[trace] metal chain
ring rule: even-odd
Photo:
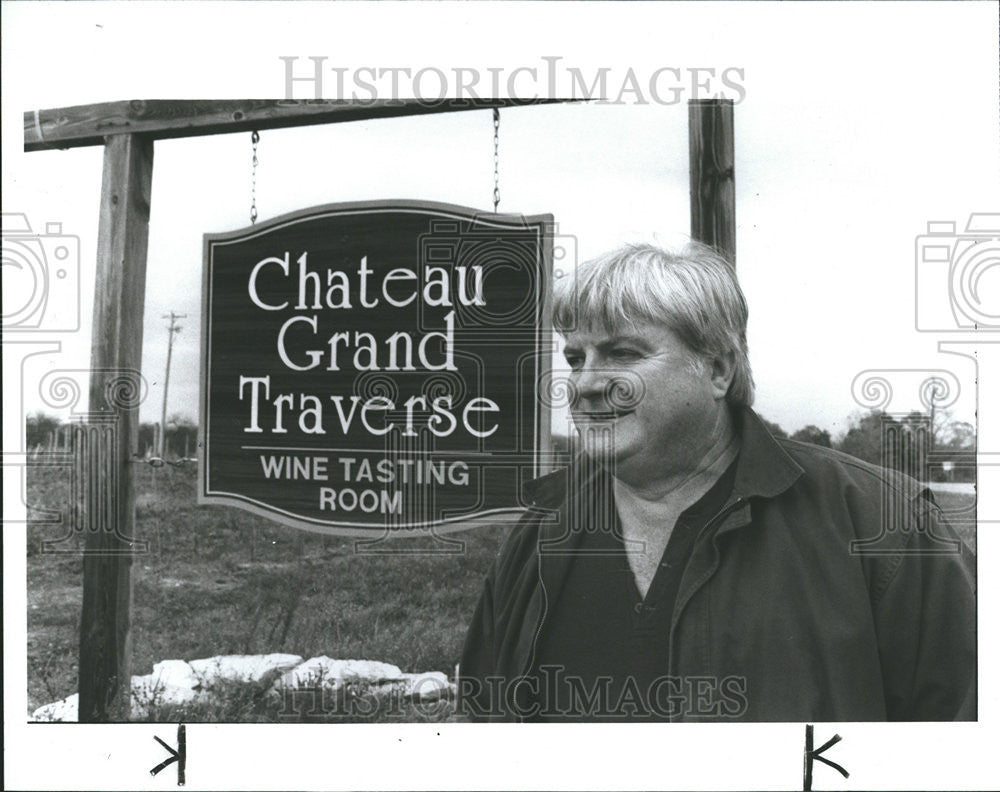
[[[494,149],[494,186],[493,195],[494,213],[498,213],[498,207],[500,200],[499,177],[499,136],[500,116],[499,107],[493,107],[493,129],[494,133],[493,137]]]
[[[256,173],[259,160],[257,154],[258,145],[260,138],[259,132],[254,130],[251,137],[252,145],[252,171],[250,220],[252,225],[256,223],[258,213],[256,203]]]

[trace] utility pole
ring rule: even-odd
[[[174,335],[183,328],[175,323],[177,319],[186,318],[187,315],[175,314],[172,310],[169,315],[163,315],[162,318],[169,319],[170,323],[168,330],[168,350],[164,382],[164,389],[160,428],[160,434],[157,455],[163,459],[165,452],[165,438],[168,392],[172,350]]]

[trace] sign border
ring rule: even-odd
[[[553,276],[553,240],[555,225],[552,214],[525,215],[506,213],[500,214],[453,204],[409,199],[385,199],[381,200],[323,204],[283,214],[257,224],[226,232],[211,232],[203,234],[203,252],[199,415],[197,505],[219,505],[235,507],[287,526],[316,533],[354,537],[434,535],[459,531],[488,524],[513,522],[525,512],[525,506],[513,506],[428,522],[406,523],[395,526],[345,521],[328,521],[301,517],[241,494],[209,489],[208,475],[210,400],[209,377],[210,367],[212,251],[215,246],[250,239],[284,226],[332,215],[372,214],[395,210],[450,219],[491,223],[500,228],[541,226],[542,287],[535,292],[535,381],[540,382],[551,372],[554,347],[551,307]],[[533,450],[533,475],[537,477],[551,471],[552,450],[551,407],[545,399],[536,397],[534,419],[536,446]],[[498,462],[503,464],[507,455],[498,455]]]

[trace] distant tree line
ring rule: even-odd
[[[57,445],[61,447],[64,441],[56,435],[65,431],[65,425],[57,418],[37,411],[26,418],[26,446],[28,450],[34,450],[40,448],[48,449]]]
[[[764,423],[774,436],[835,449],[868,462],[893,468],[926,480],[963,482],[976,481],[975,460],[976,436],[974,427],[967,422],[954,420],[949,412],[940,409],[934,416],[914,411],[901,418],[878,410],[851,417],[847,430],[835,438],[827,431],[810,424],[789,435],[778,423],[764,419]],[[576,447],[576,439],[556,434],[553,438],[554,450],[572,453]],[[922,464],[924,469],[916,471],[917,464]]]
[[[845,432],[834,439],[828,431],[811,424],[789,435],[779,424],[764,419],[764,423],[775,436],[835,449],[872,463],[886,466],[935,481],[975,481],[975,428],[967,422],[954,420],[948,411],[940,410],[933,416],[918,412],[899,417],[874,410],[852,417]],[[26,418],[26,444],[30,451],[66,449],[70,445],[69,425],[52,416],[37,412]],[[198,427],[191,419],[175,414],[167,421],[164,456],[168,459],[189,458],[197,455]],[[143,456],[155,454],[158,424],[147,422],[140,425],[138,453]],[[575,452],[575,439],[560,435],[553,435],[554,450],[570,453]],[[927,460],[926,470],[913,470],[915,461]]]
[[[196,423],[185,417],[175,414],[168,419],[165,432],[163,457],[167,459],[190,458],[197,456],[198,432],[198,427]],[[158,435],[159,424],[146,422],[139,425],[139,451],[142,456],[155,455],[157,447],[156,439]]]
[[[968,422],[954,420],[948,411],[941,410],[931,415],[915,411],[901,417],[891,415],[879,410],[875,410],[853,418],[847,430],[834,446],[839,450],[864,460],[897,469],[914,476],[914,460],[927,460],[927,472],[920,471],[920,476],[935,481],[971,482],[976,480],[975,460],[976,444],[975,428]]]
[[[72,425],[57,418],[37,411],[26,418],[26,446],[28,451],[45,451],[68,450],[71,442],[71,431]],[[198,427],[195,422],[181,415],[173,415],[167,422],[165,437],[164,457],[168,459],[191,458],[196,456],[198,440]],[[159,430],[158,423],[142,422],[139,427],[137,452],[142,456],[155,455],[157,446],[156,440]]]

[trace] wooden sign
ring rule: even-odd
[[[496,215],[444,204],[398,201],[331,205],[298,212],[231,233],[205,235],[199,503],[234,505],[296,527],[323,532],[361,535],[393,529],[428,529],[521,511],[520,484],[543,471],[541,459],[549,444],[549,415],[538,395],[538,383],[550,366],[550,323],[546,308],[551,275],[551,216]]]

